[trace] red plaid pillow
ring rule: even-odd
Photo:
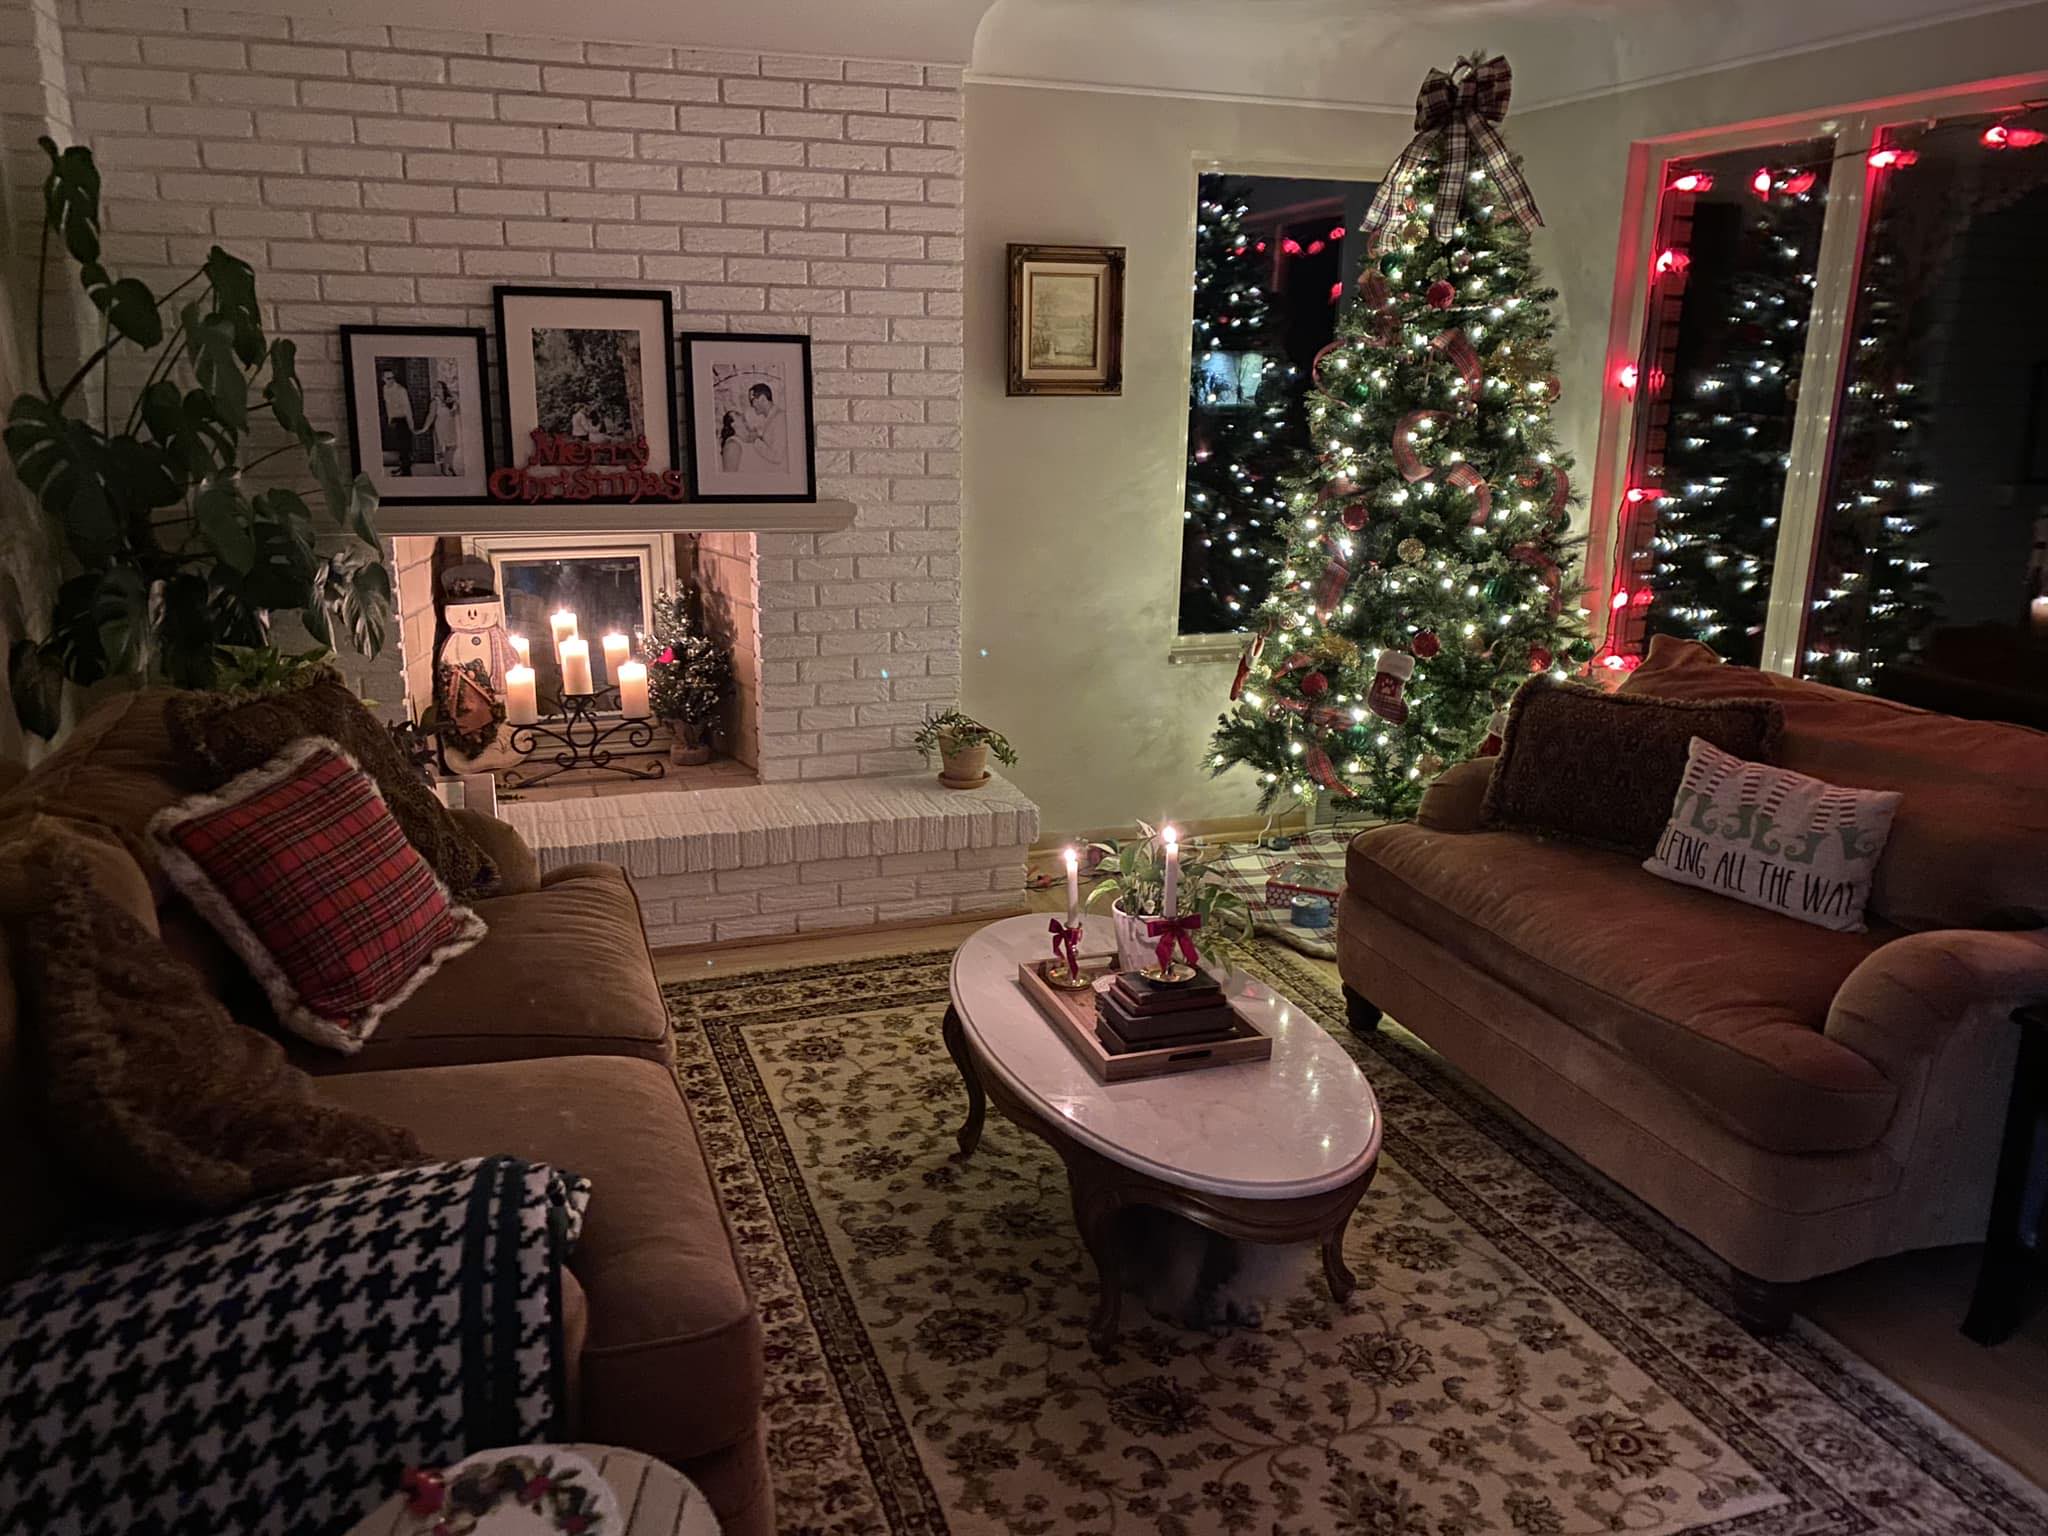
[[[168,876],[241,957],[264,987],[283,1024],[312,1041],[350,1054],[360,1049],[386,1011],[398,1004],[446,960],[474,945],[486,930],[482,918],[456,902],[400,829],[372,780],[331,739],[309,736],[213,793],[192,797],[159,813],[149,825]]]

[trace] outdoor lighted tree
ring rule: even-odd
[[[1213,743],[1213,768],[1248,765],[1259,774],[1262,806],[1323,791],[1381,815],[1410,812],[1431,776],[1480,749],[1492,716],[1533,673],[1565,672],[1591,655],[1576,603],[1568,523],[1570,460],[1558,449],[1550,418],[1560,388],[1553,368],[1551,300],[1530,262],[1528,229],[1541,221],[1511,155],[1494,129],[1507,107],[1509,66],[1499,57],[1430,73],[1418,103],[1418,135],[1390,170],[1364,223],[1372,254],[1341,317],[1336,339],[1318,356],[1308,406],[1315,457],[1312,473],[1288,487],[1283,565],[1244,657]]]

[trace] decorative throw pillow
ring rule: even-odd
[[[427,1156],[411,1133],[358,1113],[314,1101],[307,1075],[289,1064],[277,1041],[232,1019],[198,974],[107,892],[77,849],[84,839],[41,835],[22,854],[23,865],[38,876],[33,890],[8,901],[25,1033],[34,1045],[34,1094],[46,1138],[60,1158],[68,1180],[145,1217],[166,1218],[225,1211],[258,1195],[337,1178],[423,1163]]]
[[[1696,738],[1665,831],[1643,868],[1673,882],[1692,885],[1836,931],[1861,931],[1873,875],[1902,796],[1895,792],[1842,788],[1789,770],[1741,760]]]
[[[494,887],[498,874],[488,856],[460,827],[396,746],[385,727],[332,669],[322,669],[300,686],[253,695],[189,692],[175,694],[165,707],[165,722],[184,775],[194,789],[215,789],[233,777],[267,763],[291,743],[313,735],[334,741],[373,779],[404,834],[451,890],[460,895],[484,893]]]
[[[1688,742],[1699,736],[1744,759],[1768,761],[1774,757],[1782,719],[1778,704],[1757,698],[1694,703],[1624,695],[1538,678],[1522,686],[1511,706],[1504,740],[1481,812],[1481,825],[1532,832],[1647,855],[1657,845],[1687,763]]]
[[[472,910],[456,904],[425,860],[406,840],[375,785],[334,741],[309,736],[210,795],[196,796],[159,812],[149,825],[167,875],[221,934],[263,985],[281,1022],[306,1038],[349,1054],[361,1048],[384,1013],[404,999],[445,961],[477,943],[486,926]]]

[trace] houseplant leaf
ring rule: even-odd
[[[236,572],[246,574],[255,563],[256,543],[252,528],[253,508],[230,481],[215,481],[203,487],[194,501],[194,513],[200,534],[223,563]]]
[[[9,677],[11,701],[17,718],[25,730],[44,739],[54,736],[61,721],[61,700],[65,677],[63,662],[55,647],[49,643],[18,639],[9,647]]]

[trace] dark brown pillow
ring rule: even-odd
[[[183,773],[195,790],[212,791],[238,775],[268,763],[284,748],[309,735],[335,740],[375,782],[405,836],[455,895],[487,893],[496,885],[497,871],[485,852],[467,835],[399,751],[385,727],[356,697],[337,673],[323,670],[301,686],[253,695],[194,692],[175,694],[166,706],[166,724]]]
[[[234,1021],[193,972],[138,920],[96,889],[87,866],[57,840],[45,838],[23,852],[22,864],[42,877],[0,894],[9,910],[33,1084],[47,1138],[80,1196],[110,1204],[122,1214],[163,1219],[224,1211],[258,1195],[330,1179],[423,1163],[427,1157],[410,1131],[314,1100],[308,1075],[288,1064],[277,1041]]]
[[[1685,701],[1606,693],[1594,688],[1536,678],[1522,688],[1511,705],[1502,749],[1481,810],[1481,826],[1518,830],[1616,848],[1645,858],[1652,853],[1666,824],[1687,765],[1689,743],[1695,736],[1748,761],[1774,762],[1782,721],[1781,706],[1767,699]]]

